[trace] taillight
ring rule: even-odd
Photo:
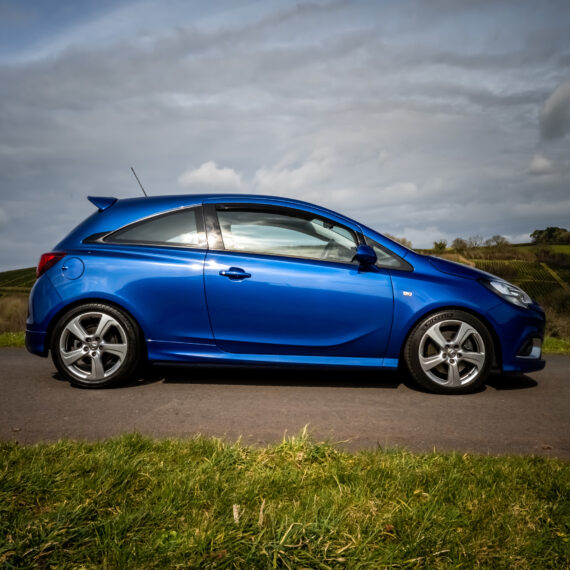
[[[36,275],[38,278],[60,260],[67,255],[65,252],[49,252],[41,255],[36,271]]]

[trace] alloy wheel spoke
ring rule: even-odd
[[[96,330],[94,334],[95,337],[103,338],[111,326],[115,325],[115,319],[110,316],[105,314],[101,314],[101,317]]]
[[[440,325],[438,324],[429,329],[426,334],[435,342],[440,349],[445,348],[448,342],[446,338],[443,335],[440,330]]]
[[[92,363],[91,376],[96,379],[102,379],[105,374],[103,363],[101,357],[99,356],[91,357]]]
[[[453,344],[461,348],[464,342],[474,333],[476,333],[475,329],[470,325],[464,322],[462,322],[457,332],[453,341]]]
[[[73,364],[80,359],[85,356],[85,351],[81,348],[67,352],[61,352],[61,357],[65,365],[69,366]]]
[[[441,364],[445,361],[443,357],[443,353],[439,353],[439,354],[428,357],[420,356],[420,364],[424,370],[430,370],[435,367]]]
[[[485,359],[485,354],[476,352],[463,352],[460,360],[471,363],[479,368],[483,366]]]
[[[102,352],[106,352],[118,356],[122,360],[125,356],[127,352],[127,344],[115,344],[105,343],[100,348]]]
[[[81,341],[85,341],[88,335],[84,328],[82,326],[80,321],[81,317],[77,317],[70,322],[65,326],[66,330]]]
[[[460,386],[461,380],[458,365],[456,362],[452,364],[448,363],[447,385],[451,387],[455,387]]]

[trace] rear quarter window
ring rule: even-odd
[[[167,246],[181,246],[197,248],[206,247],[206,240],[200,208],[186,208],[136,222],[118,230],[106,237],[103,241],[107,243],[121,243],[158,245]]]

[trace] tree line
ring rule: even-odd
[[[504,248],[511,245],[507,238],[501,235],[495,235],[485,240],[482,236],[477,235],[467,238],[456,237],[451,243],[451,247],[459,253],[478,248],[485,247],[492,247],[498,249]],[[534,230],[530,235],[533,243],[539,245],[562,244],[570,244],[570,231],[564,228],[556,227],[546,227],[548,228]],[[449,245],[446,239],[433,241],[433,249],[437,252],[444,252]],[[384,234],[389,238],[402,244],[409,248],[413,248],[410,240],[403,237],[397,237],[390,234]]]

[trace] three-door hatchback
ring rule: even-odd
[[[314,205],[290,199],[252,195],[181,195],[131,199],[89,198],[98,209],[49,252],[41,256],[37,280],[31,293],[26,336],[27,350],[44,357],[50,352],[60,374],[74,384],[86,387],[105,387],[135,375],[141,363],[157,362],[339,366],[395,369],[403,363],[420,386],[437,393],[463,393],[480,388],[493,366],[505,372],[526,372],[544,368],[541,351],[545,320],[543,310],[520,289],[495,276],[442,259],[421,255],[342,215]]]

